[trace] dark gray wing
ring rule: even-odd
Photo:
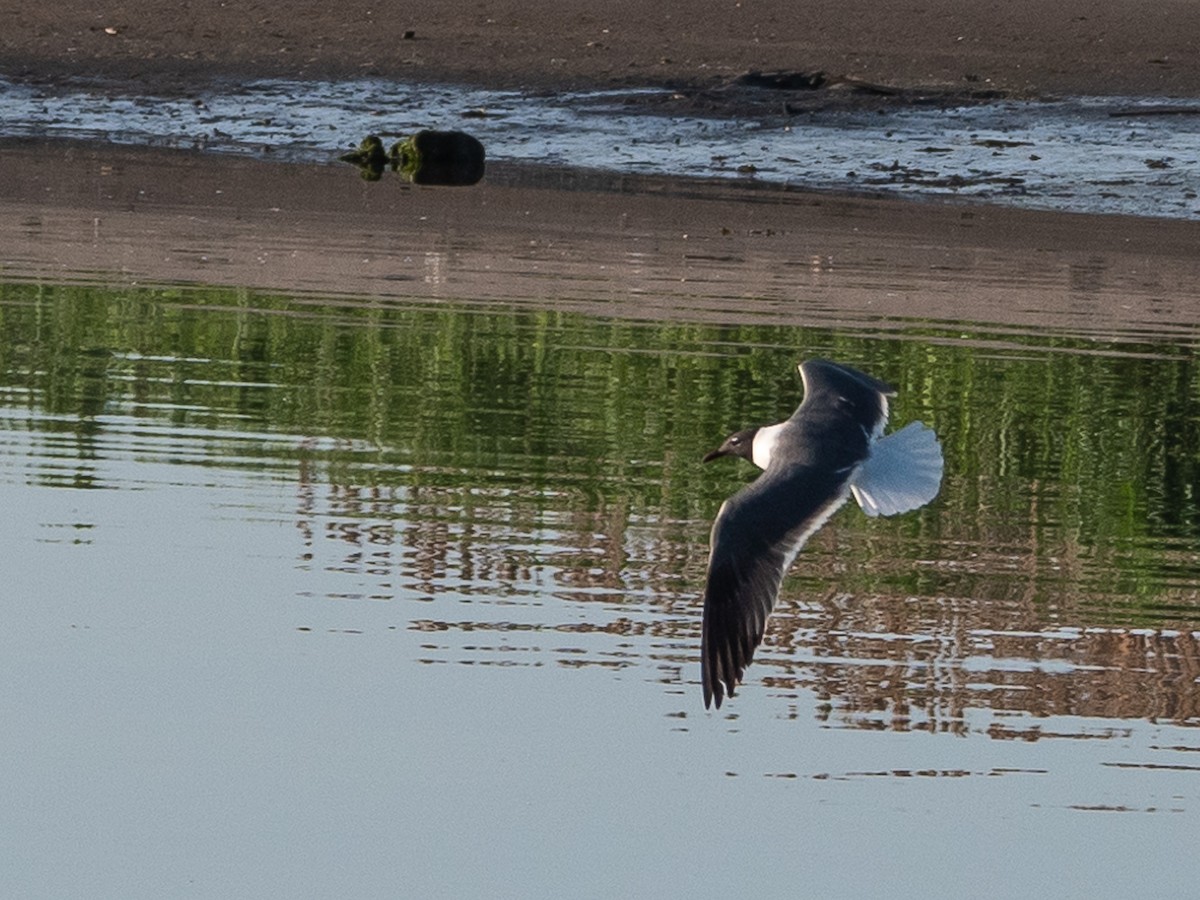
[[[862,429],[868,440],[880,436],[889,416],[888,397],[895,395],[895,390],[889,385],[853,368],[821,359],[810,359],[800,364],[799,369],[805,390],[803,401],[793,415],[792,422],[803,422],[810,428],[819,429],[822,433],[820,439],[807,441],[805,446],[827,458],[865,456],[865,444],[857,430]]]
[[[773,468],[723,503],[713,527],[704,602],[702,633],[702,681],[706,709],[713,703],[719,708],[725,695],[733,695],[764,634],[766,621],[776,602],[784,574],[807,539],[849,498],[848,472],[831,479],[828,472],[801,466]]]

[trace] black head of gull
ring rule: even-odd
[[[722,456],[737,456],[753,463],[753,440],[761,428],[755,427],[742,430],[731,435],[724,441],[720,447],[703,456],[703,462],[708,462]]]
[[[704,602],[701,658],[705,705],[720,707],[726,694],[732,696],[763,637],[766,621],[776,602],[783,577],[801,547],[852,495],[868,516],[892,515],[918,508],[932,500],[939,490],[943,467],[941,450],[934,432],[918,421],[884,437],[893,388],[855,369],[818,358],[799,364],[805,392],[803,402],[786,422],[738,431],[703,460],[738,455],[764,470],[758,478],[724,502],[713,525]]]

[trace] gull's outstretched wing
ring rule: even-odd
[[[796,466],[770,469],[723,504],[713,525],[702,624],[702,678],[705,706],[720,706],[726,693],[732,696],[764,633],[766,621],[776,602],[783,576],[805,542],[849,498],[848,474],[832,481],[818,470]]]
[[[836,439],[824,445],[826,449],[837,450],[839,434],[857,441],[859,437],[844,430],[847,422],[855,422],[865,431],[868,438],[878,437],[886,424],[889,413],[888,398],[895,395],[895,390],[889,385],[855,369],[822,359],[810,359],[800,364],[799,368],[805,391],[803,400],[793,416],[793,420],[802,419],[825,426],[830,432],[824,437]]]

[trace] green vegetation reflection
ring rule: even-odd
[[[948,472],[941,497],[923,513],[880,525],[848,511],[839,527],[859,535],[856,563],[840,579],[846,590],[985,597],[994,591],[1026,591],[1043,613],[1086,604],[1091,621],[1196,620],[1200,374],[1191,356],[1096,354],[1091,342],[1029,337],[1020,357],[964,343],[932,343],[918,332],[887,338],[819,329],[614,320],[554,312],[293,297],[219,288],[146,289],[0,284],[0,406],[11,411],[0,427],[75,433],[80,457],[101,452],[85,438],[104,432],[106,417],[127,416],[209,434],[204,453],[210,464],[258,468],[294,478],[299,464],[319,466],[321,479],[359,489],[434,487],[452,492],[462,508],[480,504],[479,490],[507,491],[517,512],[535,523],[550,509],[581,515],[581,530],[604,516],[619,539],[630,522],[649,523],[686,552],[667,564],[690,580],[702,570],[708,523],[724,496],[752,472],[701,466],[698,459],[732,429],[787,416],[802,394],[793,364],[805,356],[822,355],[852,363],[896,384],[895,422],[924,419],[944,440]],[[980,555],[991,562],[975,570],[962,560]],[[997,588],[997,567],[1011,571],[1011,581]],[[896,556],[897,540],[922,566]],[[297,441],[265,441],[260,435],[296,435]]]

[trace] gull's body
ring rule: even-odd
[[[805,398],[793,415],[784,422],[734,433],[704,461],[727,455],[742,456],[764,470],[758,478],[728,499],[721,507],[712,530],[702,626],[702,680],[706,707],[714,702],[719,709],[726,692],[732,696],[761,639],[785,573],[803,544],[853,495],[868,516],[891,515],[917,508],[934,499],[940,486],[943,462],[936,435],[918,422],[884,438],[892,388],[858,370],[823,360],[808,360],[799,366],[805,389]]]

